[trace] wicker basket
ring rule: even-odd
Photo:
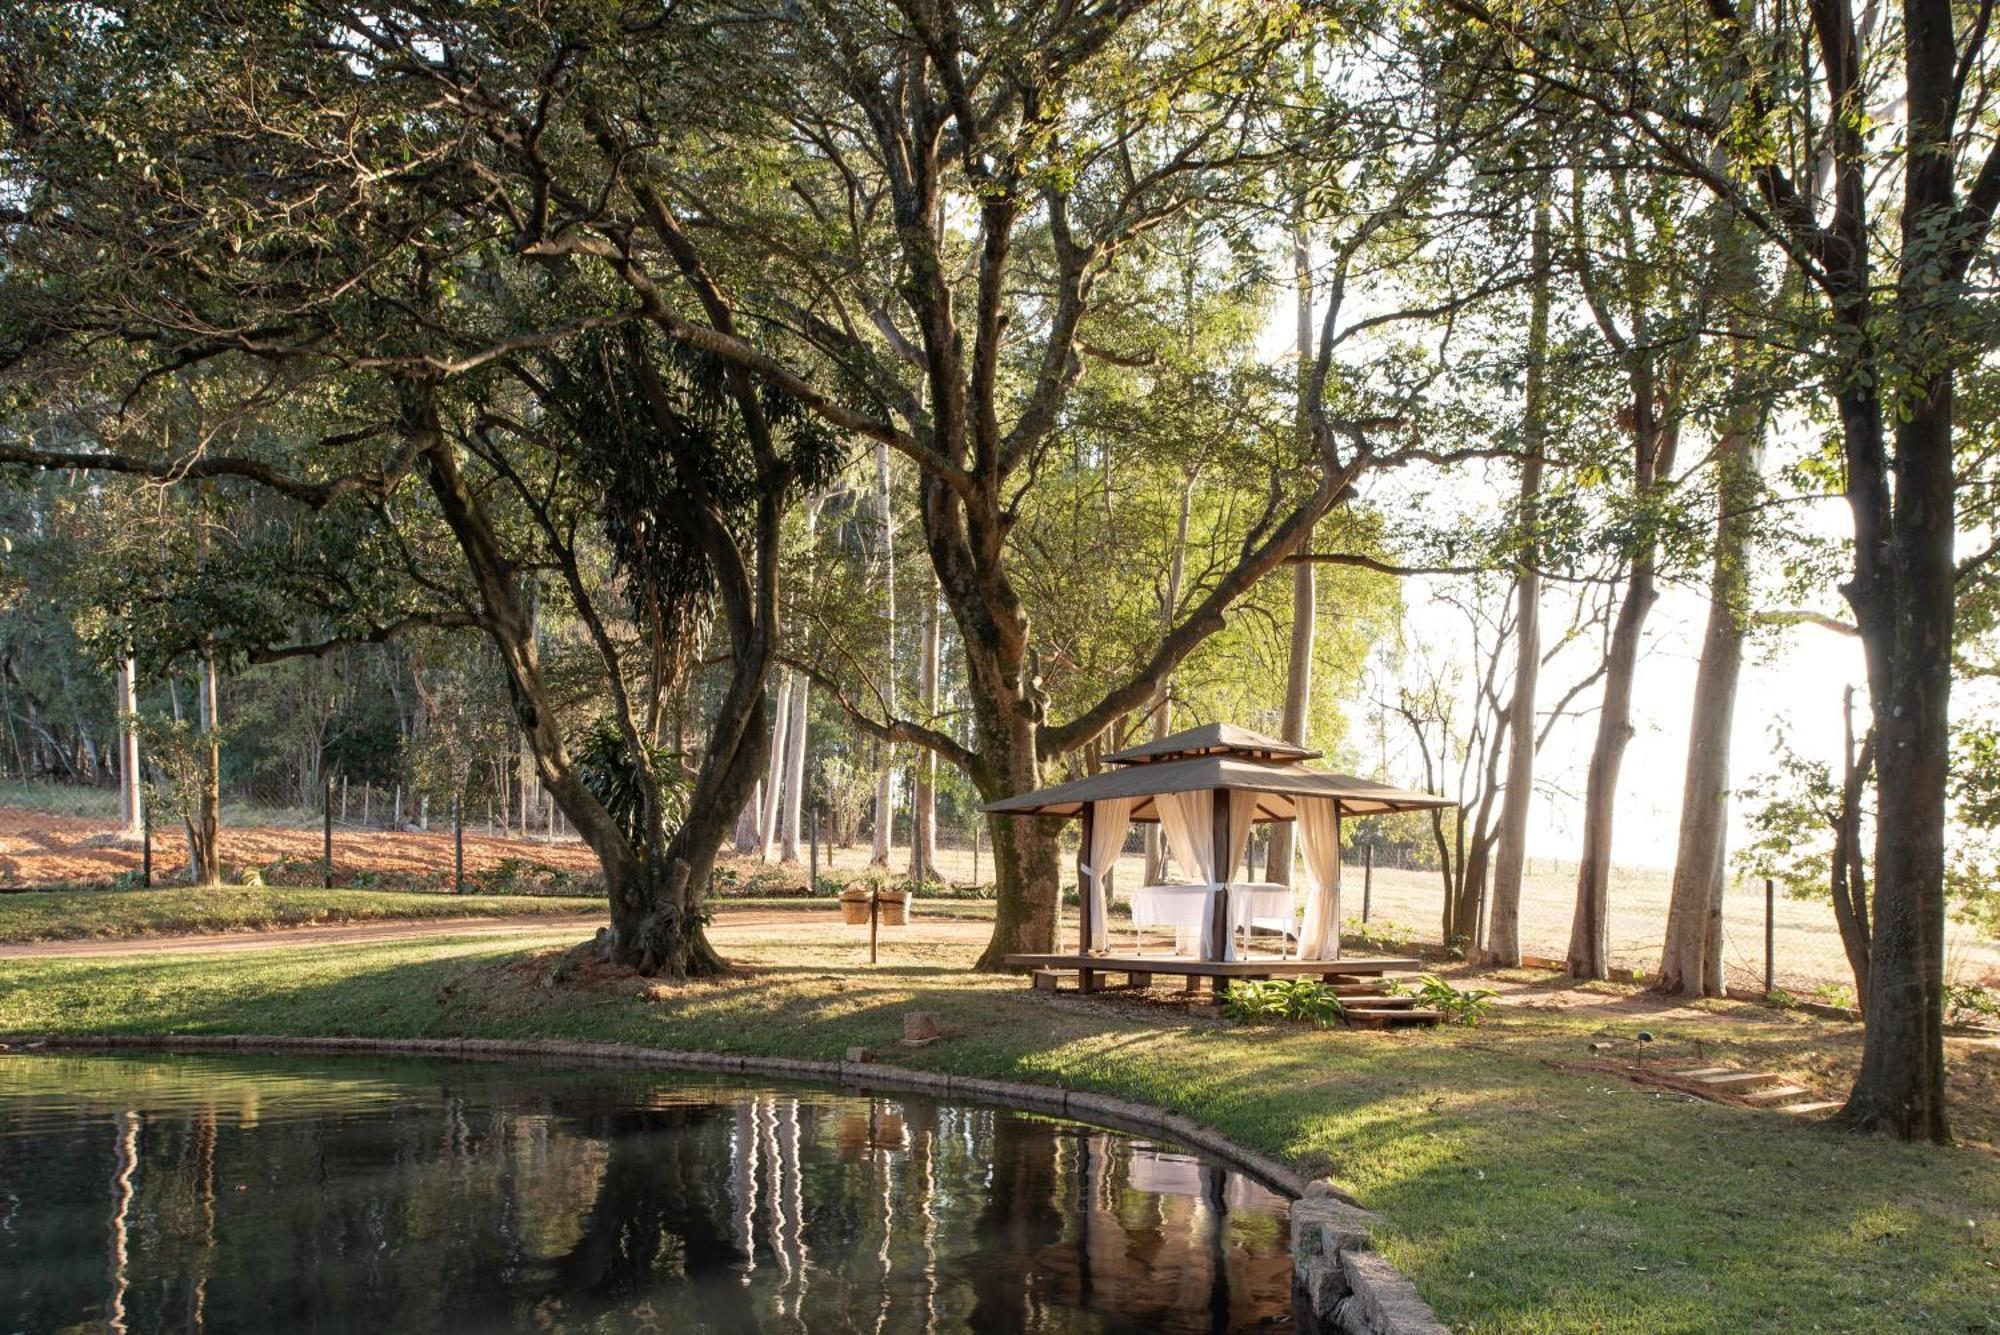
[[[870,890],[864,886],[850,886],[841,892],[840,900],[843,923],[850,925],[861,925],[868,923],[870,911]]]
[[[906,925],[909,896],[908,891],[897,889],[886,889],[876,893],[880,908],[880,923],[889,926]]]

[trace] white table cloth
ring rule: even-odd
[[[1229,937],[1233,951],[1236,933],[1253,928],[1281,933],[1289,937],[1297,937],[1298,925],[1293,906],[1292,887],[1279,883],[1233,883],[1228,887]]]
[[[1214,885],[1165,884],[1139,887],[1130,894],[1134,930],[1152,927],[1172,927],[1176,934],[1176,953],[1185,953],[1191,935],[1197,957],[1206,958],[1216,895],[1225,887]],[[1252,926],[1295,936],[1297,931],[1291,887],[1276,883],[1233,883],[1227,886],[1225,960],[1236,959],[1235,944],[1237,933]]]
[[[1134,930],[1150,927],[1173,927],[1176,933],[1176,952],[1184,951],[1190,933],[1197,943],[1197,953],[1205,949],[1214,898],[1220,887],[1215,885],[1167,884],[1138,887],[1130,893]]]

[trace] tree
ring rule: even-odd
[[[1668,918],[1656,988],[1670,994],[1717,996],[1723,995],[1722,928],[1730,789],[1729,761],[1737,683],[1751,614],[1749,564],[1761,484],[1761,462],[1769,396],[1761,361],[1747,331],[1738,327],[1730,354],[1734,367],[1721,430],[1713,453],[1716,505],[1707,618],[1690,716],[1687,758]],[[1747,240],[1733,231],[1723,242],[1733,258],[1724,268],[1742,277],[1731,283],[1733,291],[1758,294]]]
[[[701,904],[716,845],[764,760],[765,674],[776,648],[780,517],[801,488],[818,484],[838,459],[837,438],[788,391],[683,344],[650,341],[678,319],[656,288],[638,305],[618,306],[596,274],[520,256],[513,217],[495,197],[460,123],[421,115],[454,48],[397,51],[390,20],[375,47],[340,15],[268,11],[257,24],[206,27],[135,5],[122,24],[51,28],[23,15],[12,33],[31,52],[14,93],[16,160],[35,206],[11,220],[7,352],[12,384],[39,404],[39,421],[89,418],[104,448],[47,449],[17,430],[0,444],[2,461],[267,490],[315,511],[321,583],[294,588],[328,623],[315,644],[277,644],[247,633],[234,652],[291,656],[426,628],[481,629],[497,650],[540,781],[601,859],[613,907],[612,956],[643,970],[685,974],[719,967],[701,932]],[[536,630],[539,597],[554,595],[578,621],[642,789],[658,795],[620,613],[628,611],[654,666],[692,637],[712,598],[729,644],[729,678],[679,825],[668,833],[660,795],[635,842],[587,788],[569,746],[584,722],[548,679]],[[143,428],[155,401],[189,385],[231,410],[196,449],[164,447]],[[679,269],[688,301],[735,338],[711,278],[694,262]],[[199,68],[199,94],[162,108],[154,86]],[[609,550],[613,587],[594,580],[596,552]],[[79,365],[77,351],[99,339],[111,353]]]
[[[1531,228],[1531,295],[1526,347],[1522,420],[1523,449],[1515,520],[1519,532],[1514,581],[1516,658],[1507,712],[1507,759],[1496,833],[1493,884],[1485,950],[1490,961],[1503,967],[1520,966],[1519,915],[1526,855],[1527,824],[1533,797],[1537,738],[1536,703],[1542,647],[1540,624],[1542,542],[1539,534],[1547,431],[1546,383],[1553,281],[1551,270],[1552,211],[1546,197],[1534,200]]]
[[[1801,279],[1814,299],[1821,375],[1840,422],[1838,454],[1854,531],[1852,576],[1843,587],[1864,647],[1876,744],[1875,911],[1863,1062],[1843,1115],[1853,1127],[1941,1141],[1947,1138],[1942,1040],[1945,844],[1955,587],[1963,575],[1953,551],[1959,474],[1954,443],[1957,371],[1993,339],[1992,303],[1979,301],[1975,272],[1990,268],[1989,236],[2000,197],[2000,148],[1977,128],[1993,94],[1988,11],[1980,9],[1961,27],[1952,0],[1913,0],[1861,11],[1833,0],[1794,9],[1741,10],[1727,0],[1636,12],[1618,3],[1581,5],[1550,20],[1499,19],[1475,0],[1454,1],[1481,28],[1509,34],[1522,80],[1579,98],[1625,128],[1625,138],[1657,170],[1695,182],[1740,213]]]

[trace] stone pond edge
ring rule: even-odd
[[[1194,1119],[1121,1097],[1039,1084],[953,1075],[866,1061],[801,1059],[675,1050],[616,1043],[555,1039],[391,1038],[351,1036],[66,1034],[7,1036],[0,1050],[27,1048],[376,1053],[515,1060],[528,1059],[643,1066],[792,1078],[859,1089],[884,1089],[963,1097],[1074,1117],[1120,1130],[1162,1133],[1238,1168],[1289,1198],[1294,1256],[1296,1314],[1306,1329],[1355,1335],[1443,1335],[1447,1330],[1401,1272],[1372,1248],[1379,1217],[1324,1181],[1307,1180],[1271,1157],[1249,1150]]]

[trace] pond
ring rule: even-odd
[[[986,1106],[605,1068],[363,1058],[19,1053],[0,1056],[0,1331],[593,1331],[1264,1331],[1289,1328],[1291,1272],[1285,1200],[1251,1180],[1173,1145],[1031,1113]]]

